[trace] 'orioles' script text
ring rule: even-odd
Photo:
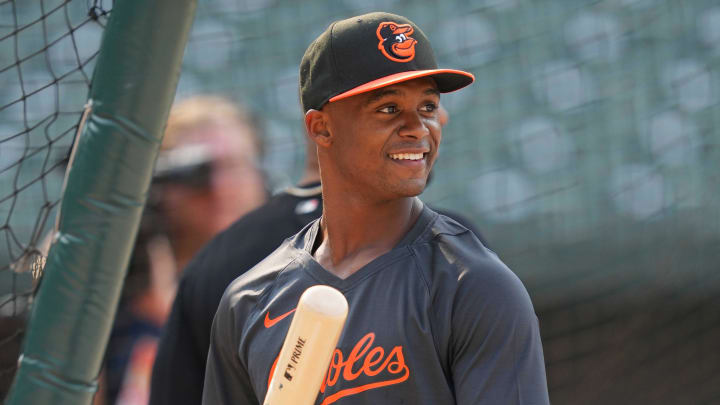
[[[339,381],[352,382],[361,376],[374,377],[372,382],[341,389],[325,398],[321,405],[329,405],[344,397],[354,395],[364,391],[388,386],[404,382],[409,378],[410,372],[405,362],[402,346],[396,346],[387,352],[382,346],[373,346],[375,334],[371,332],[361,338],[354,346],[346,357],[340,349],[335,349],[325,378],[320,389],[320,393],[325,393],[330,387],[334,387]],[[270,379],[277,364],[277,358],[270,371]],[[342,384],[346,386],[353,384]]]

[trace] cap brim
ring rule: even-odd
[[[430,76],[434,78],[438,86],[438,90],[442,93],[451,92],[462,88],[470,84],[474,81],[474,76],[470,73],[458,70],[450,69],[429,69],[431,70],[408,71],[394,74],[378,79],[369,82],[339,94],[329,99],[329,103],[356,95],[368,92],[380,88],[398,83],[423,77]]]

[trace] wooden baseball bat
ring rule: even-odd
[[[311,405],[315,403],[320,387],[328,369],[331,358],[343,328],[348,312],[348,304],[343,294],[334,288],[323,285],[317,285],[307,289],[301,296],[283,345],[263,404],[268,405]]]

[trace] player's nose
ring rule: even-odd
[[[413,110],[403,112],[403,119],[401,128],[398,132],[400,136],[407,137],[411,137],[419,139],[429,135],[429,129],[422,115],[417,111],[411,111]]]

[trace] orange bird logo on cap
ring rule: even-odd
[[[383,22],[379,24],[376,32],[379,40],[378,49],[382,52],[384,56],[393,61],[398,62],[408,62],[414,59],[415,53],[415,45],[418,41],[411,37],[414,31],[413,27],[409,24],[398,24],[394,22]]]

